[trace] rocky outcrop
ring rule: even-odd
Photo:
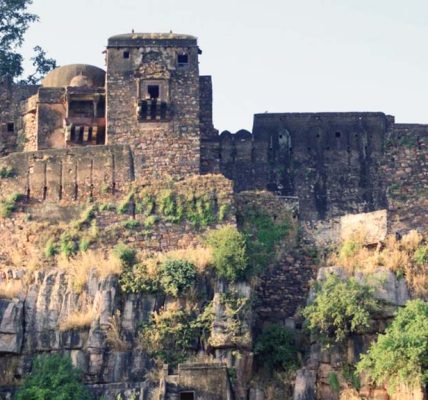
[[[142,388],[145,375],[151,365],[146,353],[137,344],[138,322],[147,320],[156,305],[156,298],[149,295],[136,296],[119,294],[117,278],[98,279],[93,273],[89,278],[85,291],[81,293],[75,292],[71,281],[64,272],[54,271],[39,271],[34,274],[34,282],[29,286],[28,290],[20,299],[0,300],[0,355],[15,354],[14,362],[8,365],[15,371],[3,370],[3,380],[6,374],[19,378],[29,370],[33,356],[45,352],[58,352],[70,356],[73,364],[84,372],[86,382],[93,385],[97,392],[105,390],[116,394],[120,393],[121,388],[128,390]],[[120,309],[119,329],[125,346],[119,349],[107,339],[113,315]],[[86,314],[94,317],[86,325],[67,328],[65,324],[74,313],[84,318]]]
[[[398,307],[404,306],[409,298],[409,292],[404,279],[397,278],[395,274],[386,268],[378,268],[369,276],[357,272],[354,276],[356,280],[372,287],[374,297],[384,303],[381,311],[376,314],[370,328],[363,334],[352,334],[342,346],[336,345],[326,349],[316,342],[311,343],[310,353],[304,368],[299,370],[296,377],[293,400],[337,400],[340,392],[332,386],[332,375],[341,389],[346,388],[350,385],[343,377],[343,365],[354,365],[359,359],[361,354],[367,351],[372,341],[376,339],[378,333],[383,331],[394,316]],[[369,399],[381,399],[386,400],[390,399],[385,388],[373,388],[363,382],[359,393]],[[346,271],[340,267],[323,267],[318,270],[317,281],[324,281],[331,273],[345,279],[347,275]],[[314,293],[310,292],[308,301],[314,298]],[[401,396],[408,396],[403,391]]]
[[[23,301],[16,299],[10,300],[0,299],[0,314],[1,318],[0,327],[0,353],[7,353],[20,354],[22,345],[24,333],[24,320],[23,316],[24,312],[24,305]]]

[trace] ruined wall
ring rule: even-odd
[[[96,146],[83,148],[74,148],[65,150],[47,150],[35,152],[15,153],[0,159],[0,168],[11,168],[13,172],[13,177],[0,179],[0,191],[3,197],[16,193],[24,195],[30,201],[40,202],[45,201],[56,203],[61,202],[79,201],[85,202],[106,192],[113,193],[127,187],[134,178],[133,171],[132,156],[128,146]]]
[[[428,224],[428,125],[406,124],[395,124],[392,132],[386,137],[386,147],[383,168],[383,173],[388,186],[387,195],[390,214],[390,230],[394,232],[405,231],[412,228],[425,230]]]
[[[201,76],[199,80],[200,94],[199,101],[200,101],[201,145],[201,173],[218,173],[220,169],[220,163],[219,159],[220,155],[220,146],[218,138],[218,130],[215,129],[213,123],[213,116],[212,103],[213,99],[212,90],[212,81],[211,76]]]
[[[18,139],[22,135],[23,127],[23,123],[21,119],[23,103],[29,98],[37,92],[39,86],[33,85],[17,84],[13,83],[12,79],[8,76],[0,77],[0,156],[5,155],[11,152],[19,150],[22,145],[22,139]]]
[[[199,172],[200,158],[199,82],[198,61],[198,50],[195,40],[174,40],[166,42],[157,41],[151,46],[145,45],[144,41],[138,45],[134,40],[117,41],[110,39],[107,54],[107,144],[130,144],[135,154],[136,174],[143,176],[148,174],[155,175],[168,174],[182,176]],[[162,81],[166,85],[167,109],[169,116],[166,121],[139,121],[138,108],[141,97],[141,82],[154,79]],[[176,59],[179,52],[187,52],[190,65],[186,68],[176,68]],[[125,50],[128,54],[128,58],[124,58]]]

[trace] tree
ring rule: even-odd
[[[366,374],[371,381],[381,385],[386,383],[391,394],[397,387],[402,384],[415,388],[428,384],[428,303],[421,300],[413,300],[407,302],[405,307],[399,310],[395,319],[383,334],[379,335],[376,342],[372,344],[367,354],[363,355],[357,366],[357,370]]]
[[[28,11],[28,7],[32,4],[32,0],[0,0],[0,76],[8,74],[13,78],[17,78],[22,75],[23,71],[23,65],[22,67],[23,56],[17,52],[24,42],[24,36],[31,23],[39,21],[38,16]],[[34,65],[36,70],[29,78],[28,82],[33,84],[38,83],[42,76],[57,66],[55,60],[46,57],[46,54],[40,46],[36,46],[34,50],[36,54],[32,59]]]
[[[18,400],[91,400],[92,396],[86,386],[82,383],[80,370],[74,369],[69,358],[62,357],[58,355],[43,355],[37,357],[34,362],[32,373],[26,378],[22,387],[18,392],[16,398]]]
[[[30,59],[33,61],[32,65],[36,68],[34,73],[27,77],[27,83],[32,84],[38,84],[43,77],[50,71],[56,68],[57,64],[55,60],[46,56],[46,52],[39,46],[33,48],[36,54]]]
[[[374,312],[379,309],[379,303],[373,296],[373,288],[359,283],[353,278],[343,280],[335,275],[331,274],[325,281],[317,283],[315,287],[315,297],[312,303],[305,307],[301,314],[306,318],[307,326],[313,335],[322,342],[327,345],[335,343],[340,343],[352,333],[360,333],[370,326],[370,322]]]

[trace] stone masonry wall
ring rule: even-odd
[[[218,173],[220,168],[219,158],[220,156],[220,149],[218,137],[218,130],[215,129],[213,123],[213,116],[212,103],[213,99],[212,90],[212,81],[210,76],[201,76],[199,80],[200,92],[200,107],[201,139],[201,173]]]
[[[161,45],[141,48],[109,47],[107,51],[107,144],[129,144],[135,155],[136,174],[142,176],[150,174],[159,176],[165,174],[182,176],[199,173],[200,155],[199,87],[198,62],[197,47],[181,47],[178,42],[176,47],[162,47]],[[167,81],[169,101],[167,105],[170,119],[164,122],[139,122],[137,109],[140,98],[139,89],[140,81],[145,79],[158,79]],[[189,67],[184,69],[175,69],[177,52],[186,52],[189,57]],[[122,54],[125,50],[129,51],[129,58],[125,59]]]
[[[15,84],[9,76],[0,77],[0,156],[2,156],[17,150],[17,142],[19,131],[22,130],[21,115],[21,103],[36,93],[39,87],[34,85]]]
[[[396,124],[392,133],[387,137],[383,171],[388,186],[387,193],[390,216],[390,231],[395,232],[406,231],[413,228],[425,230],[428,224],[428,125],[404,124]]]
[[[0,159],[0,168],[11,168],[14,176],[0,179],[0,190],[2,197],[17,193],[25,196],[28,200],[38,202],[46,201],[54,203],[65,203],[77,201],[84,202],[107,193],[119,192],[129,185],[134,179],[132,157],[129,146],[95,146],[82,148],[73,148],[65,150],[47,150],[35,152],[14,153]]]
[[[225,132],[220,136],[221,154],[221,171],[228,177],[235,180],[237,190],[260,189],[268,189],[283,195],[298,196],[300,203],[300,212],[303,219],[313,220],[330,218],[348,213],[364,212],[386,207],[386,200],[384,182],[380,173],[380,164],[382,159],[384,134],[392,128],[392,119],[381,113],[322,113],[318,114],[304,113],[291,113],[289,114],[257,114],[254,119],[253,134],[241,130],[235,136]]]

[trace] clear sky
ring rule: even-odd
[[[73,63],[87,63],[104,67],[103,50],[109,36],[134,30],[138,32],[169,32],[193,34],[199,38],[199,45],[203,51],[200,61],[201,74],[212,75],[214,88],[214,124],[220,130],[252,129],[252,114],[266,112],[381,111],[395,116],[398,122],[428,123],[428,0],[35,0],[32,9],[42,20],[29,29],[23,49],[24,56],[30,57],[31,48],[39,44],[62,65]]]

